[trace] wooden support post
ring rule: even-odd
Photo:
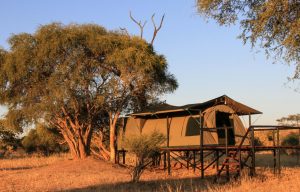
[[[123,164],[127,163],[125,162],[126,156],[126,151],[125,150],[121,151],[123,152],[122,156],[123,160],[122,158],[123,162]]]
[[[186,159],[187,165],[186,166],[189,171],[189,166],[190,162],[189,157],[189,151],[186,151]]]
[[[216,150],[216,170],[217,174],[219,170],[219,152],[220,151]]]
[[[280,152],[281,152],[279,147],[280,145],[280,138],[279,129],[277,126],[277,170],[279,175],[281,172],[281,167],[280,156]]]
[[[254,129],[252,126],[251,130],[252,128],[251,133],[251,151],[252,155],[251,162],[251,175],[254,176],[255,174],[255,166],[256,168],[255,159],[255,142],[254,133]]]
[[[273,173],[276,174],[276,165],[277,167],[276,162],[276,149],[273,149]]]
[[[273,139],[273,145],[275,148],[275,130],[273,130],[272,133],[273,137],[272,135]]]
[[[241,172],[243,167],[242,160],[242,152],[240,149],[239,154],[239,168],[238,172],[240,174],[238,174],[240,178],[241,176]]]
[[[200,118],[199,120],[200,126],[200,158],[201,174],[201,179],[204,179],[204,152],[203,148],[204,144],[203,125],[203,120],[202,113],[201,110],[199,114]]]
[[[276,158],[276,151],[275,146],[276,148],[275,139],[275,130],[272,131],[273,145],[274,149],[273,150],[273,171],[275,175],[276,173],[276,165],[277,167],[276,163],[277,159]]]
[[[197,151],[193,150],[193,169],[194,173],[196,169],[196,152]]]
[[[226,158],[229,158],[228,149],[228,128],[227,126],[223,127],[225,128],[225,148]],[[226,169],[226,178],[228,182],[230,180],[229,169],[229,159],[227,160]]]
[[[255,159],[255,142],[254,127],[251,127],[251,114],[249,114],[249,128],[251,128],[251,152],[252,156],[251,161],[251,173],[250,171],[251,176],[254,176],[255,174],[255,166],[256,168]]]
[[[251,114],[249,114],[249,123],[248,121],[249,127],[248,125],[249,129],[252,124],[251,115]]]
[[[167,166],[167,162],[166,164],[167,158],[166,151],[164,151],[163,154],[163,162],[164,170],[166,170]]]
[[[171,175],[171,162],[170,151],[169,147],[171,146],[169,146],[170,138],[169,133],[170,135],[170,125],[169,118],[167,115],[167,149],[168,147],[167,154],[167,160],[168,166],[167,164],[168,171],[168,175]]]
[[[171,175],[171,164],[170,155],[170,151],[168,148],[167,155],[167,165],[168,171],[168,175]]]

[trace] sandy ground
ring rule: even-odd
[[[229,191],[264,191],[268,192],[273,191],[300,191],[300,168],[296,167],[284,168],[280,177],[274,176],[271,169],[258,168],[258,176],[254,178],[245,176],[240,180],[231,182],[224,185],[212,183],[212,178],[210,175],[207,180],[199,180],[199,170],[196,174],[192,170],[180,169],[172,170],[172,176],[168,176],[163,170],[158,169],[146,170],[141,179],[142,183],[134,184],[130,182],[130,177],[129,170],[126,168],[91,158],[84,160],[70,160],[65,157],[51,157],[49,158],[30,158],[11,160],[0,160],[0,191],[96,191],[207,191],[216,191],[220,192]],[[211,174],[215,171],[211,169]]]

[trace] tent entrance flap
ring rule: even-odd
[[[230,145],[235,145],[234,120],[233,122],[232,115],[229,113],[228,113],[216,111],[216,124],[218,139],[218,143],[222,145],[225,145],[226,143],[226,133],[224,128],[227,128],[227,144]]]

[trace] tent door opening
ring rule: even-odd
[[[227,144],[230,145],[235,145],[234,128],[233,119],[231,118],[231,114],[223,112],[218,112],[217,110],[216,115],[216,125],[218,138],[218,142],[220,145],[224,145],[226,144],[226,140],[225,135],[226,135],[224,127],[225,128],[227,127],[228,130],[227,135]]]

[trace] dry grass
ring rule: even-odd
[[[281,176],[275,176],[270,169],[260,170],[260,173],[257,177],[251,178],[247,176],[243,176],[241,180],[229,183],[222,186],[218,186],[210,185],[209,191],[216,192],[222,192],[226,191],[231,192],[241,192],[239,191],[248,192],[268,192],[272,191],[281,192],[287,191],[292,192],[296,192],[300,191],[300,168],[283,168]]]
[[[41,167],[57,163],[70,157],[69,156],[68,154],[56,154],[58,155],[54,155],[47,157],[43,157],[33,156],[24,158],[8,159],[4,159],[0,160],[0,169],[1,171],[6,170],[29,169],[34,168]]]
[[[217,184],[212,182],[212,176],[205,180],[200,180],[198,171],[196,174],[191,170],[182,169],[172,170],[172,176],[167,176],[163,170],[157,169],[147,170],[142,177],[142,182],[135,184],[130,182],[129,169],[91,158],[82,161],[78,160],[71,160],[66,156],[53,156],[51,157],[32,157],[20,159],[4,160],[0,160],[0,191],[84,191],[88,192],[93,191],[210,191],[219,192],[230,191],[234,192],[243,191],[300,191],[300,168],[284,168],[280,177],[274,176],[271,169],[267,168],[259,168],[257,177],[251,178],[245,174],[241,180],[235,181],[225,184]],[[261,154],[257,156],[257,163],[262,165],[266,162],[272,163],[272,156],[268,154]],[[293,166],[293,162],[289,162],[286,166]],[[291,159],[284,156],[284,160]],[[215,171],[211,169],[211,174]]]

